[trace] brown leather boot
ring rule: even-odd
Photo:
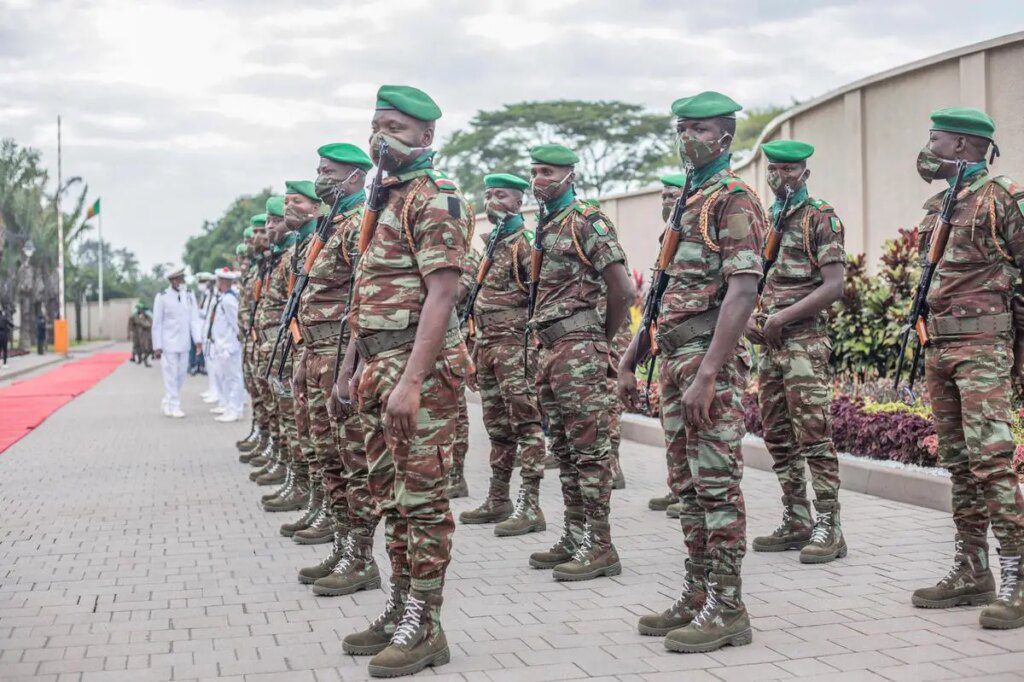
[[[611,541],[609,523],[605,520],[588,520],[584,531],[583,540],[570,560],[554,567],[552,575],[556,581],[578,581],[589,580],[603,576],[611,576],[620,575],[622,568],[617,553]]]
[[[556,566],[570,560],[583,540],[586,517],[581,507],[572,507],[565,509],[563,531],[561,536],[549,550],[530,554],[529,565],[534,568],[543,569],[552,569]]]
[[[348,528],[339,526],[334,533],[334,540],[331,553],[322,561],[316,565],[300,569],[298,576],[299,582],[303,584],[313,584],[318,580],[329,575],[334,568],[344,557],[348,547]]]
[[[819,514],[812,532],[810,540],[800,551],[800,563],[826,563],[846,556],[848,552],[840,521],[840,503],[834,499],[814,500],[815,507]]]
[[[490,480],[489,493],[482,505],[475,509],[462,512],[459,519],[462,524],[473,524],[496,523],[503,521],[512,514],[513,508],[509,498],[509,483],[501,481],[493,477]]]
[[[408,580],[392,578],[390,593],[382,613],[375,618],[365,630],[350,634],[343,639],[342,646],[344,652],[351,655],[373,655],[384,650],[389,644],[402,619],[405,609],[405,604],[408,598],[409,586]]]
[[[269,438],[261,432],[257,432],[253,440],[245,442],[238,448],[240,453],[239,457],[239,461],[243,463],[250,463],[253,458],[260,456],[265,448]]]
[[[463,472],[458,472],[452,469],[449,478],[449,482],[446,491],[446,497],[450,500],[469,496],[468,485],[464,477]]]
[[[303,508],[309,503],[310,491],[310,484],[308,480],[299,480],[296,475],[294,483],[289,492],[278,497],[267,501],[263,506],[264,510],[270,512],[282,512],[297,511]]]
[[[440,608],[443,601],[440,591],[423,592],[411,591],[407,600],[401,620],[388,646],[372,658],[367,669],[371,677],[395,677],[413,674],[429,666],[439,666],[450,662],[450,653],[440,621]]]
[[[741,598],[741,580],[739,576],[715,574],[709,574],[705,603],[703,607],[690,623],[669,633],[664,640],[665,647],[672,651],[687,653],[711,652],[727,645],[740,646],[752,643],[752,633],[748,615]]]
[[[1024,627],[1024,562],[1021,548],[1000,548],[1001,579],[997,600],[983,609],[979,619],[982,627],[990,629],[1013,629]]]
[[[989,549],[986,536],[971,536],[958,534],[956,538],[956,548],[953,565],[949,572],[934,586],[917,589],[912,596],[913,605],[920,608],[947,608],[963,605],[980,605],[992,603],[996,597],[994,577],[989,566]]]
[[[310,522],[306,528],[296,531],[292,536],[293,541],[298,544],[307,545],[325,544],[331,542],[334,535],[335,524],[334,517],[329,502],[325,499],[321,504],[317,514]]]
[[[259,439],[261,434],[254,420],[251,424],[250,431],[245,438],[239,440],[235,443],[237,451],[244,453],[252,451]]]
[[[662,613],[642,616],[639,620],[639,631],[640,635],[657,636],[664,636],[673,630],[686,626],[694,619],[703,607],[706,599],[707,565],[686,560],[685,565],[686,569],[683,588],[680,597]]]
[[[262,496],[261,497],[261,502],[264,503],[277,498],[289,492],[294,485],[295,478],[290,467],[286,467],[284,480],[280,483],[278,487],[271,492]]]
[[[611,486],[613,490],[625,489],[626,485],[626,481],[620,462],[618,454],[610,457],[610,467],[612,475],[612,482]]]
[[[648,503],[648,508],[653,511],[666,511],[669,506],[670,505],[678,502],[678,497],[670,491],[666,495],[661,497],[651,498]]]
[[[533,532],[541,532],[546,530],[546,521],[542,510],[539,504],[540,479],[528,479],[523,482],[511,516],[495,526],[494,533],[499,537],[517,536]]]
[[[788,496],[783,496],[783,512],[782,523],[770,535],[755,537],[752,542],[752,549],[757,552],[777,552],[789,550],[800,550],[810,541],[812,532],[809,500]]]
[[[312,590],[314,594],[322,596],[337,596],[350,594],[363,590],[378,589],[381,584],[380,574],[372,553],[373,538],[361,530],[354,530],[349,533],[348,543],[345,554],[329,574],[315,581]]]
[[[308,498],[308,502],[301,516],[294,521],[282,524],[280,528],[280,534],[285,537],[291,537],[298,531],[306,529],[322,511],[324,504],[324,497],[322,487],[316,486],[312,490]]]

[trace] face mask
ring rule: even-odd
[[[796,191],[806,182],[807,176],[807,172],[802,173],[797,180],[791,183],[785,183],[782,177],[778,170],[773,169],[769,169],[767,176],[767,182],[773,193],[777,194],[788,184],[792,191]]]
[[[699,168],[705,165],[719,154],[727,137],[731,137],[728,133],[724,134],[714,143],[709,143],[685,133],[677,136],[676,145],[678,157],[685,164],[690,164],[695,168]]]
[[[318,198],[325,203],[331,205],[340,197],[342,186],[348,182],[356,172],[354,171],[342,180],[339,180],[322,175],[318,175],[315,183],[315,192]]]
[[[507,218],[511,215],[502,205],[495,202],[490,202],[485,206],[485,211],[488,219],[491,223],[496,225]]]
[[[673,210],[673,206],[669,206],[663,205],[662,210],[662,214],[663,222],[667,222],[670,218]]]
[[[560,180],[556,182],[549,182],[546,184],[538,184],[537,177],[531,178],[531,188],[534,195],[537,200],[543,202],[551,201],[556,196],[557,196],[562,185],[566,183],[571,177],[573,173],[570,171]]]
[[[380,164],[379,147],[382,140],[386,144],[385,154],[394,168],[401,168],[405,166],[422,151],[430,149],[430,146],[410,146],[395,137],[383,132],[375,132],[370,139],[370,150],[372,159],[375,164]]]
[[[951,160],[939,157],[931,151],[930,147],[926,145],[919,153],[916,164],[917,170],[920,176],[925,182],[930,183],[938,177],[938,174],[944,164],[949,163],[955,163]]]
[[[309,214],[304,212],[294,205],[290,205],[285,208],[285,217],[286,223],[293,225],[300,225],[304,224],[314,217],[314,214]]]

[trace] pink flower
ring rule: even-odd
[[[930,455],[934,456],[937,454],[938,446],[938,438],[936,434],[931,434],[922,439],[921,443],[921,447],[925,448],[929,453]],[[1018,447],[1018,452],[1020,452],[1020,447]]]

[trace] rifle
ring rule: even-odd
[[[649,396],[657,354],[655,339],[655,328],[660,312],[661,301],[670,278],[667,274],[667,269],[675,259],[682,231],[682,216],[689,198],[692,181],[692,169],[687,169],[684,186],[673,208],[669,222],[669,229],[664,234],[657,262],[652,274],[650,287],[644,305],[643,317],[636,335],[636,342],[631,363],[631,371],[635,372],[638,365],[642,363],[646,364],[647,382],[645,397],[649,407]]]
[[[285,364],[292,346],[302,342],[296,319],[299,309],[300,300],[308,282],[309,272],[327,240],[327,235],[344,197],[339,193],[327,215],[320,218],[300,273],[296,275],[297,263],[293,262],[292,271],[289,276],[288,289],[289,297],[281,316],[277,337],[266,373],[266,379],[270,376],[279,346],[286,331],[290,331],[283,351],[278,373],[279,381],[283,378]]]
[[[387,144],[382,138],[378,145],[378,162],[375,176],[371,184],[359,229],[359,236],[357,249],[353,255],[346,306],[341,319],[335,365],[333,376],[333,383],[337,382],[343,358],[344,350],[343,342],[354,295],[358,265],[362,255],[368,247],[378,221],[381,212],[386,205],[388,190],[383,181],[383,169],[381,161],[387,149]]]
[[[264,283],[269,277],[274,265],[273,257],[269,252],[259,265],[258,279],[254,286],[254,302],[250,314],[249,332],[253,342],[250,348],[250,360],[254,360],[259,342],[259,336],[255,328],[256,321],[262,299],[262,295],[265,284]]]
[[[212,340],[212,329],[215,321],[217,308],[221,298],[221,293],[218,291],[212,303],[212,307],[210,315],[210,319],[207,330],[206,337],[205,337],[208,342]]]
[[[527,323],[524,329],[523,360],[524,368],[528,367],[528,352],[532,318],[535,311],[539,287],[539,277],[543,260],[543,238],[545,225],[553,218],[555,214],[548,215],[542,202],[539,208],[540,218],[534,237],[531,252],[531,261],[529,290]]]
[[[472,315],[476,299],[483,285],[483,282],[486,277],[493,262],[494,253],[498,242],[500,238],[500,234],[506,222],[506,218],[503,218],[495,227],[491,234],[486,247],[484,257],[479,266],[473,287],[468,296],[465,307],[460,322],[460,327],[464,326]]]
[[[782,205],[775,217],[763,249],[763,274],[759,281],[758,288],[758,297],[762,293],[769,272],[777,260],[783,234],[784,219],[789,207],[794,193],[792,189],[787,186]]]
[[[955,181],[944,197],[938,219],[932,233],[927,254],[922,264],[922,271],[908,319],[900,333],[898,355],[893,387],[898,392],[907,348],[912,330],[916,332],[917,339],[904,398],[907,402],[912,403],[915,399],[913,388],[919,364],[922,348],[928,345],[929,339],[927,330],[928,310],[927,298],[935,270],[944,253],[951,229],[951,222],[957,200],[956,196],[965,175],[966,162],[960,159],[956,163],[956,174]]]

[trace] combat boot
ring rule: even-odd
[[[482,505],[475,509],[467,511],[461,513],[459,519],[462,524],[470,524],[498,523],[508,518],[512,513],[513,507],[509,499],[509,484],[493,477],[490,480],[490,487],[488,495]]]
[[[429,666],[440,666],[449,662],[450,654],[445,635],[440,624],[440,609],[443,599],[439,591],[425,592],[411,591],[407,600],[401,620],[388,646],[369,661],[368,672],[373,677],[395,677],[413,674]]]
[[[325,499],[322,503],[317,514],[311,521],[306,528],[297,531],[291,536],[295,543],[305,545],[312,545],[329,543],[333,539],[335,523],[329,502]]]
[[[249,479],[254,482],[264,475],[271,471],[278,464],[276,460],[272,458],[268,458],[263,465],[249,472]]]
[[[450,500],[469,496],[468,485],[463,472],[457,471],[453,468],[450,473],[448,486],[446,488],[446,497]]]
[[[321,513],[325,504],[323,491],[321,487],[315,486],[308,498],[308,502],[301,516],[296,521],[284,523],[280,527],[280,534],[285,537],[293,537],[295,533],[308,528]]]
[[[331,553],[322,561],[316,565],[300,569],[298,576],[299,582],[303,584],[313,584],[318,580],[329,575],[336,565],[343,559],[349,547],[348,531],[347,527],[339,527],[334,534],[334,540]]]
[[[239,457],[239,461],[243,463],[250,463],[254,458],[264,456],[264,452],[269,438],[261,432],[258,432],[255,440],[243,444],[239,449],[240,453]]]
[[[737,576],[711,573],[706,588],[706,598],[702,609],[688,625],[669,632],[664,641],[666,648],[672,651],[688,653],[697,653],[714,651],[727,645],[740,646],[752,643],[752,633],[748,615],[741,599],[741,579]]]
[[[549,550],[531,554],[529,558],[529,565],[534,568],[543,569],[551,569],[567,561],[571,560],[583,539],[584,529],[586,518],[582,508],[578,507],[568,507],[564,514],[564,522],[562,535]]]
[[[770,535],[755,537],[752,542],[752,549],[757,552],[777,552],[789,550],[800,550],[811,540],[812,530],[811,519],[808,500],[789,496],[783,496],[783,512],[782,523]]]
[[[680,597],[667,609],[661,613],[642,616],[639,621],[639,631],[640,635],[657,636],[664,636],[673,630],[684,627],[690,623],[702,609],[706,600],[707,568],[703,563],[698,564],[688,559],[685,563],[686,569],[683,588]]]
[[[291,469],[286,467],[285,475],[284,479],[275,490],[267,494],[261,496],[261,502],[264,503],[282,496],[283,495],[290,492],[294,484],[295,479]]]
[[[553,454],[548,454],[543,461],[543,465],[546,470],[556,469],[560,467],[559,466],[557,458]]]
[[[244,461],[252,467],[262,468],[267,466],[268,462],[275,461],[273,441],[270,437],[265,437],[262,447],[255,449],[251,452],[240,455],[239,460],[241,461],[245,458],[248,458]],[[250,480],[255,480],[251,472],[249,473]]]
[[[613,490],[625,489],[626,485],[626,481],[618,456],[612,456],[610,459],[610,467],[612,475],[612,481],[611,486]]]
[[[524,481],[520,490],[512,513],[509,518],[496,525],[494,531],[495,535],[499,537],[517,536],[533,532],[541,532],[546,530],[546,521],[542,510],[539,504],[540,479],[529,479]]]
[[[347,551],[329,574],[315,581],[312,590],[314,594],[322,596],[338,596],[350,594],[363,590],[378,589],[381,585],[381,576],[372,554],[373,538],[363,531],[355,530],[349,534]]]
[[[681,513],[682,505],[681,503],[677,501],[668,505],[665,510],[665,514],[670,518],[678,519]]]
[[[346,636],[341,643],[344,653],[352,655],[374,655],[384,650],[389,644],[402,619],[404,612],[409,590],[409,584],[408,580],[392,578],[390,593],[382,613],[375,618],[366,629]]]
[[[935,586],[917,589],[912,596],[913,605],[920,608],[946,608],[963,605],[982,605],[992,603],[996,598],[994,577],[989,566],[988,547],[986,536],[970,536],[958,534],[956,538],[954,562],[949,572]]]
[[[553,579],[561,581],[580,581],[593,579],[603,576],[611,577],[621,573],[622,567],[610,536],[610,524],[606,521],[588,520],[584,530],[583,538],[572,559],[556,566],[552,573]]]
[[[310,486],[308,480],[299,480],[298,477],[294,477],[294,483],[288,493],[267,501],[264,505],[264,510],[270,512],[283,512],[296,511],[306,507],[309,502],[310,494]]]
[[[834,499],[815,500],[814,504],[818,514],[810,541],[800,550],[800,562],[807,564],[826,563],[846,556],[848,551],[841,527],[840,516],[840,503]]]
[[[279,460],[268,463],[269,467],[264,474],[260,475],[255,478],[255,482],[260,486],[265,486],[280,485],[286,483],[290,469],[285,464]]]
[[[678,497],[670,491],[665,496],[652,498],[648,502],[649,509],[653,511],[666,511],[669,506],[678,502]]]
[[[1020,549],[1004,549],[1000,548],[1001,577],[1000,586],[996,601],[983,609],[979,618],[981,627],[991,629],[1014,629],[1024,626],[1024,566]]]
[[[255,441],[258,439],[259,435],[255,421],[253,420],[250,427],[250,432],[242,439],[235,442],[236,448],[240,451],[247,451],[251,449]]]

